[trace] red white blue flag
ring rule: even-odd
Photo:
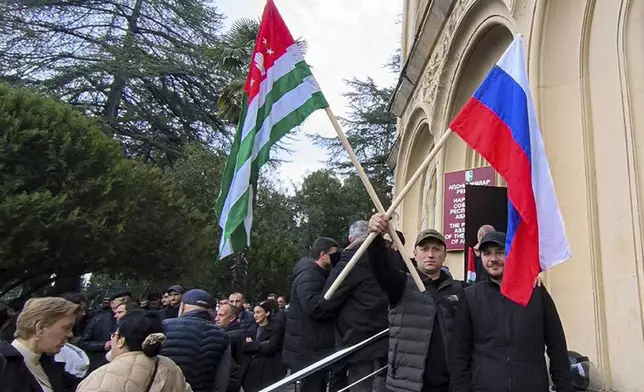
[[[507,182],[509,206],[506,247],[506,264],[501,288],[503,295],[524,306],[530,301],[535,280],[540,271],[553,267],[571,257],[570,247],[566,237],[564,223],[559,209],[529,86],[522,35],[518,35],[451,124],[450,128],[456,133],[472,148],[482,155]]]
[[[474,251],[473,247],[468,247],[467,271],[466,278],[466,283],[470,284],[474,284],[476,281],[476,276],[477,278],[476,271]]]

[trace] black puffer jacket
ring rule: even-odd
[[[210,314],[204,310],[197,310],[185,313],[182,317],[163,320],[163,323],[167,340],[163,347],[161,354],[170,358],[182,369],[187,381],[195,392],[212,392],[215,388],[217,371],[224,355],[229,348],[229,338],[227,333],[210,321]],[[227,366],[231,366],[228,361]]]
[[[550,360],[550,374],[558,392],[573,392],[564,331],[553,301],[544,287],[536,287],[527,306],[523,307],[511,301],[501,294],[499,284],[488,279],[465,289],[465,296],[458,308],[454,324],[450,354],[451,392],[496,392],[500,391],[515,392],[547,392],[549,387],[548,373],[544,356],[544,349],[547,345],[547,353]]]
[[[88,373],[107,363],[105,347],[106,342],[110,341],[110,337],[111,333],[115,332],[117,328],[117,322],[111,309],[99,313],[93,317],[85,329],[78,345],[88,356],[90,360],[90,366]]]
[[[292,369],[300,369],[329,354],[334,348],[334,318],[332,313],[327,310],[323,295],[323,289],[329,272],[316,264],[312,258],[304,258],[297,263],[293,270],[293,279],[290,308],[287,313],[286,332],[282,359],[285,365]]]
[[[371,271],[367,254],[365,253],[348,275],[328,302],[329,308],[337,311],[335,326],[340,338],[338,346],[344,348],[358,343],[388,328],[388,309],[389,305],[387,296],[378,284]],[[352,363],[387,357],[388,349],[388,340],[383,338],[360,350],[346,359],[346,363]],[[356,241],[342,252],[341,260],[333,269],[326,283],[325,292],[337,278],[356,252],[362,241]]]
[[[5,392],[42,392],[42,389],[36,379],[31,373],[25,364],[24,359],[20,352],[7,342],[0,341],[0,391]],[[64,371],[65,363],[54,362],[54,357],[45,355],[41,355],[40,363],[45,373],[48,377],[54,392],[73,392],[80,380],[68,373]]]

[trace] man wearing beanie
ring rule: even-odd
[[[199,289],[194,289],[184,293],[178,308],[178,318],[172,318],[162,321],[166,332],[167,341],[163,347],[161,354],[170,358],[182,369],[187,381],[191,386],[194,392],[225,392],[228,385],[231,362],[231,352],[228,334],[212,322],[209,311],[213,306],[212,298],[206,291]]]

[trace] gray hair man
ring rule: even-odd
[[[364,220],[359,220],[354,222],[350,225],[349,232],[349,242],[352,243],[358,240],[364,240],[368,235],[368,231],[369,225],[368,221]]]
[[[337,313],[335,329],[338,333],[336,348],[341,349],[355,344],[387,328],[388,324],[387,316],[389,303],[386,295],[379,286],[371,272],[368,257],[365,253],[343,283],[335,293],[332,299],[327,301],[328,307]],[[346,361],[346,368],[349,385],[354,383],[386,365],[387,349],[387,341],[382,339],[349,357]],[[334,282],[368,235],[369,223],[363,219],[351,224],[349,230],[349,246],[342,251],[339,263],[334,267],[326,284],[325,291]],[[381,372],[373,378],[362,382],[351,388],[352,392],[367,392],[384,390],[385,377]]]

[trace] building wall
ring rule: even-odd
[[[644,0],[454,0],[454,5],[428,58],[423,73],[399,121],[400,151],[397,158],[395,192],[401,189],[474,89],[503,52],[516,32],[524,35],[532,88],[554,181],[573,254],[572,260],[545,273],[546,284],[556,301],[567,335],[569,347],[590,357],[595,367],[596,388],[619,391],[644,391],[644,255],[643,205],[644,197],[644,111],[635,109],[644,106]],[[481,166],[486,163],[453,134],[435,163],[399,209],[400,225],[410,239],[421,229],[431,227],[442,229],[442,178],[445,172]],[[421,15],[428,2],[420,0],[407,0],[404,15]],[[448,255],[448,264],[457,277],[462,275],[463,254],[458,252]],[[412,18],[404,17],[403,32],[421,28],[422,19],[410,30],[408,24]],[[413,36],[403,41],[403,53],[407,56],[413,44]]]

